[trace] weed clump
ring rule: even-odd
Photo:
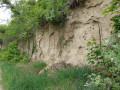
[[[38,69],[41,70],[47,66],[47,64],[43,61],[36,61],[38,62],[33,62],[33,67]]]

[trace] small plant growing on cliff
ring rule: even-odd
[[[102,62],[98,60],[103,60],[104,56],[103,56],[102,52],[104,49],[102,45],[101,44],[97,44],[96,41],[96,40],[94,37],[91,42],[90,40],[87,44],[87,45],[89,48],[88,47],[89,53],[87,55],[87,59],[89,62],[89,63],[93,64],[97,63],[99,64]]]
[[[120,15],[118,14],[120,14],[119,10],[120,6],[120,0],[112,0],[111,3],[111,5],[104,10],[103,13],[104,14],[112,12],[111,13],[116,15],[114,16],[110,19],[112,21],[113,27],[115,33],[120,33]]]

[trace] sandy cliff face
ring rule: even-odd
[[[41,35],[41,33],[39,30],[36,34],[36,36],[33,41],[32,39],[30,43],[30,51],[28,52],[32,53],[33,49],[33,42],[35,39],[36,43],[36,49],[34,53],[30,55],[31,59],[36,60],[43,60],[47,62],[48,63],[59,61],[66,61],[64,62],[75,64],[73,65],[80,64],[86,64],[87,62],[85,61],[86,57],[85,58],[87,51],[87,42],[89,41],[94,37],[98,39],[101,38],[102,42],[104,41],[104,37],[105,38],[109,35],[110,35],[112,29],[110,28],[109,21],[110,15],[108,14],[104,14],[106,15],[101,14],[104,9],[109,5],[110,0],[87,0],[84,6],[79,6],[71,10],[70,9],[71,14],[72,15],[68,16],[67,21],[66,21],[64,26],[62,27],[54,27],[50,25],[46,25],[43,30],[44,31]],[[23,49],[27,48],[27,44],[25,44]]]

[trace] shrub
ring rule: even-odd
[[[0,55],[3,61],[7,61],[10,62],[8,61],[13,62],[20,62],[20,61],[24,62],[28,61],[28,57],[24,54],[23,56],[23,52],[21,52],[18,48],[17,41],[12,41],[14,42],[10,42],[9,44],[5,49],[1,50]]]
[[[119,41],[117,41],[116,37],[113,35],[112,37],[111,35],[107,41],[107,45],[105,46],[98,44],[95,43],[95,41],[91,42],[90,41],[88,45],[92,46],[89,49],[90,52],[87,55],[87,56],[89,63],[93,64],[95,69],[96,73],[94,73],[94,74],[90,76],[92,82],[90,84],[94,86],[99,86],[97,87],[101,90],[102,89],[110,89],[108,88],[115,90],[120,88],[120,82],[119,84],[120,76],[119,74],[120,70],[120,55],[119,51],[120,53],[120,48]]]
[[[98,90],[119,90],[120,88],[120,81],[119,83],[120,79],[120,26],[119,28],[120,20],[119,14],[120,12],[119,13],[120,4],[119,6],[120,0],[112,0],[111,2],[111,6],[110,6],[103,11],[103,13],[113,12],[111,13],[116,15],[114,16],[110,19],[112,21],[114,32],[110,37],[106,40],[104,45],[98,44],[97,44],[94,39],[92,42],[88,42],[88,46],[90,46],[89,51],[89,53],[87,55],[87,60],[90,62],[88,63],[92,63],[95,69],[93,69],[97,72],[94,72],[92,75],[88,76],[90,77],[89,85],[87,86],[96,86]],[[117,12],[117,16],[116,14]]]

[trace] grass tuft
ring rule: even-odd
[[[43,61],[36,61],[38,62],[33,62],[33,67],[41,70],[47,66],[47,64]]]

